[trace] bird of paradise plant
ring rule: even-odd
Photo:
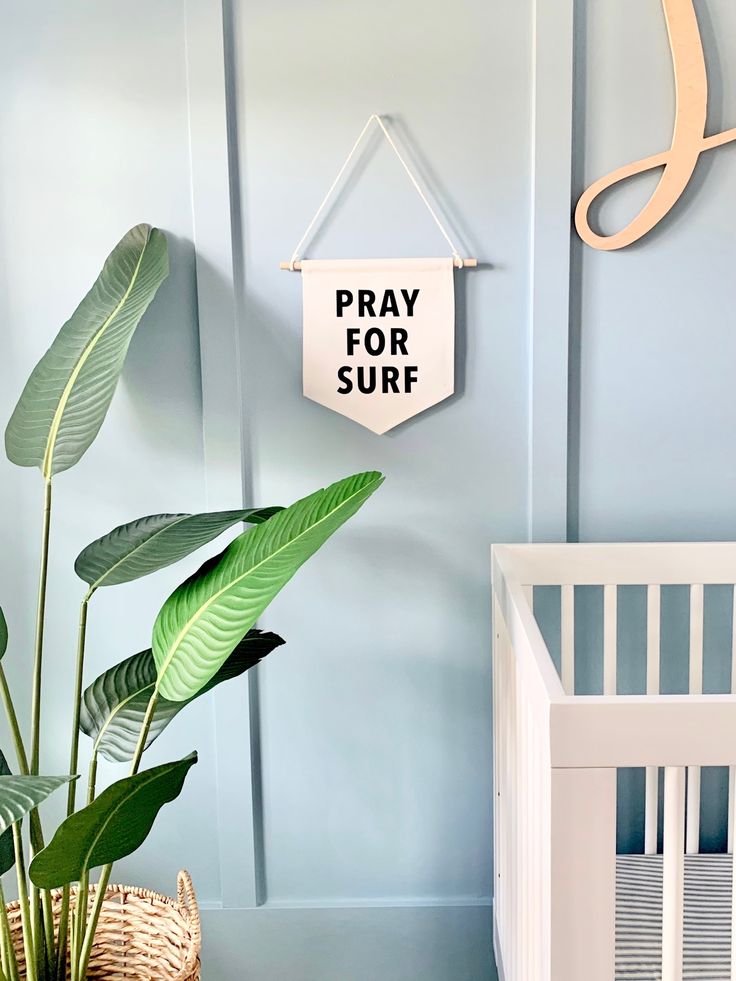
[[[0,694],[14,745],[17,772],[13,772],[0,752],[0,876],[15,867],[23,933],[23,957],[19,959],[12,943],[0,879],[0,981],[85,980],[112,863],[132,853],[146,838],[161,808],[179,795],[197,755],[141,770],[143,752],[187,704],[224,682],[239,676],[284,642],[278,635],[255,629],[255,623],[278,592],[335,531],[359,509],[384,479],[378,472],[350,476],[285,508],[273,507],[194,514],[155,514],[123,524],[89,544],[76,559],[75,571],[87,587],[80,604],[68,775],[48,776],[41,773],[44,634],[54,479],[79,461],[95,439],[112,400],[132,336],[168,272],[168,246],[162,231],[143,224],[132,228],[109,255],[98,278],[32,372],[8,424],[4,440],[9,459],[18,466],[39,467],[43,483],[41,548],[32,679],[29,752],[2,662],[9,642],[6,621],[0,610]],[[84,690],[87,620],[96,592],[154,573],[182,559],[241,522],[250,526],[178,587],[164,603],[153,626],[151,647],[108,669]],[[40,808],[47,796],[67,786],[67,815],[47,843]],[[92,741],[85,803],[76,807],[80,733]],[[97,791],[98,757],[130,766],[128,775]],[[60,922],[55,926],[50,889],[63,889]],[[89,889],[93,871],[99,870],[96,889]],[[72,886],[77,888],[76,903],[70,901]]]

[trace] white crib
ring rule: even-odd
[[[722,978],[736,981],[736,931],[731,931],[734,904],[731,855],[700,856],[701,767],[729,767],[728,851],[732,853],[736,775],[736,694],[703,695],[703,596],[709,586],[736,583],[736,544],[676,544],[506,545],[493,548],[495,776],[495,950],[503,981],[614,981],[620,978],[715,981]],[[663,587],[689,585],[689,695],[660,695],[661,599]],[[646,657],[646,694],[617,696],[617,616],[620,585],[646,589],[646,623],[642,648]],[[575,695],[575,596],[580,586],[597,586],[603,593],[602,695]],[[623,859],[616,856],[617,768],[646,768],[644,854]],[[534,613],[535,587],[559,587],[559,673]],[[734,630],[730,630],[727,655],[732,665],[731,693],[736,683]],[[656,856],[659,821],[663,827],[663,856]],[[663,814],[658,790],[661,767],[664,775]]]

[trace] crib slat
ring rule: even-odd
[[[700,843],[700,819],[701,797],[701,770],[699,766],[688,767],[687,782],[687,841],[686,848],[687,854],[698,854]]]
[[[684,880],[685,795],[685,769],[680,767],[665,767],[664,817],[663,902],[662,939],[662,981],[682,981],[683,975]]]
[[[617,585],[604,585],[604,672],[603,695],[617,695]]]
[[[736,584],[733,589],[732,606],[732,663],[731,686],[731,692],[736,694]]]
[[[734,853],[734,843],[736,839],[734,832],[736,816],[736,767],[732,766],[729,769],[729,814],[728,837],[728,852]],[[732,647],[731,670],[731,693],[736,695],[736,586],[734,586],[732,600]],[[732,970],[734,974],[734,981],[736,981],[736,963]],[[733,935],[736,941],[736,929]]]
[[[734,822],[736,818],[736,796],[735,792],[736,770],[736,766],[729,766],[729,785],[728,808],[728,837],[727,850],[730,854],[734,852]]]
[[[574,629],[574,585],[562,585],[561,590],[561,680],[565,694],[574,695],[575,691],[575,652]]]
[[[661,589],[659,585],[648,585],[647,590],[647,670],[646,691],[647,695],[657,695],[660,691],[661,616]],[[659,772],[658,767],[646,767],[645,823],[645,854],[656,854],[658,850]]]
[[[657,585],[648,585],[647,591],[647,694],[660,694],[660,655],[661,633],[661,587]]]
[[[694,695],[703,694],[703,635],[704,589],[703,585],[695,584],[690,587],[690,638],[689,661],[689,694]],[[686,849],[688,854],[695,854],[699,853],[700,837],[701,767],[689,767],[687,778],[687,832]]]
[[[659,769],[655,767],[646,767],[645,807],[645,832],[644,853],[648,855],[655,855],[658,851],[658,824],[659,802]]]
[[[702,694],[703,688],[703,625],[704,603],[704,586],[696,584],[690,587],[690,653],[689,676],[689,694]]]
[[[732,864],[732,889],[731,922],[732,926],[731,933],[731,969],[730,973],[731,981],[736,981],[736,890],[733,886],[736,882],[736,867]],[[729,803],[729,823],[728,830],[729,850],[732,854],[732,863],[736,863],[736,858],[733,854],[732,842],[734,841],[734,834],[736,830],[736,814],[730,800]],[[730,767],[730,787],[733,788],[736,768]]]

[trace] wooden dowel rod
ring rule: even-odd
[[[294,263],[293,270],[289,262],[281,262],[278,267],[282,270],[291,271],[301,271],[302,265],[301,261],[299,259]],[[458,268],[463,268],[467,267],[474,268],[478,266],[478,260],[475,258],[464,258],[462,261],[462,267],[456,260],[455,265]]]

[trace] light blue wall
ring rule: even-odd
[[[207,979],[240,977],[246,961],[252,977],[302,979],[344,976],[350,962],[353,976],[484,980],[490,976],[491,812],[490,645],[488,547],[493,540],[523,538],[527,521],[527,319],[529,192],[530,11],[523,5],[504,11],[502,33],[486,3],[468,0],[458,4],[315,5],[235,3],[229,11],[235,226],[247,498],[283,503],[347,472],[378,466],[389,478],[380,495],[275,604],[266,624],[282,630],[290,645],[261,672],[254,723],[264,806],[254,809],[265,877],[264,909],[223,911],[222,835],[248,852],[248,830],[237,812],[215,821],[215,802],[228,797],[220,782],[240,756],[240,788],[249,788],[248,747],[213,723],[213,702],[201,704],[158,742],[153,757],[170,758],[198,746],[202,760],[183,796],[140,853],[119,866],[119,876],[170,891],[175,870],[184,863],[193,871],[208,923]],[[80,546],[120,520],[156,510],[202,508],[207,501],[192,249],[203,174],[192,176],[192,162],[223,154],[223,146],[193,147],[187,99],[205,99],[191,70],[193,36],[185,43],[185,6],[176,2],[56,4],[39,0],[4,18],[1,184],[4,321],[12,326],[2,367],[2,415],[8,416],[23,379],[95,274],[100,260],[126,227],[143,218],[162,226],[173,240],[173,273],[136,340],[115,404],[99,441],[79,468],[58,480],[45,725],[54,734],[68,723],[60,695],[69,688],[79,586],[69,571]],[[278,271],[365,117],[387,111],[467,252],[486,264],[458,277],[458,393],[452,400],[382,440],[300,398],[299,390],[300,279]],[[394,161],[374,140],[353,195],[343,197],[315,246],[321,254],[438,254],[444,246]],[[16,682],[25,672],[21,651],[29,646],[40,486],[37,476],[4,465],[3,508],[14,516],[1,572],[13,638],[8,669]],[[154,612],[184,569],[100,596],[92,611],[89,672],[147,645]],[[46,742],[45,766],[64,771],[67,748],[55,736]],[[232,938],[249,937],[250,956]],[[194,3],[198,16],[218,5]]]
[[[731,451],[736,409],[734,398],[734,264],[736,260],[736,158],[732,145],[702,157],[691,185],[674,211],[652,234],[632,248],[614,253],[595,252],[573,238],[570,486],[569,533],[583,541],[632,540],[732,540],[736,535],[736,455]],[[661,5],[621,0],[615,3],[577,3],[574,175],[574,193],[607,172],[670,146],[674,107],[671,61]],[[708,133],[731,128],[736,117],[736,10],[728,0],[696,4],[709,71],[710,99]],[[723,589],[706,589],[705,632],[705,688],[713,692],[730,690],[731,610]],[[687,591],[672,588],[663,595],[663,691],[687,691]],[[624,226],[648,198],[659,175],[651,174],[611,191],[599,213],[603,228],[614,231]],[[703,775],[703,847],[724,849],[726,806],[725,773],[710,770]],[[641,775],[628,775],[623,786],[620,845],[640,848],[643,832]],[[592,612],[588,617],[589,644],[577,656],[593,665],[580,682],[591,691],[600,690],[600,622],[590,631]],[[632,597],[622,616],[629,643],[620,641],[619,650],[641,649],[644,621],[640,595]],[[641,671],[627,671],[620,682],[631,692],[645,690]]]
[[[264,622],[284,633],[289,645],[260,669],[266,892],[269,904],[487,902],[491,892],[490,645],[488,545],[495,540],[524,537],[526,520],[527,316],[529,193],[529,11],[524,4],[504,8],[502,32],[492,5],[474,0],[355,4],[333,1],[267,4],[241,0],[235,7],[236,82],[245,304],[241,334],[245,415],[254,500],[288,501],[308,489],[367,466],[385,471],[386,483],[362,513],[273,604]],[[301,277],[280,271],[363,124],[373,111],[386,113],[454,225],[467,253],[483,260],[483,268],[456,274],[459,349],[456,396],[382,438],[301,397]],[[387,145],[376,136],[307,254],[314,257],[442,254],[446,246]]]
[[[736,161],[732,145],[702,157],[694,179],[679,206],[653,234],[630,249],[611,254],[596,252],[574,242],[573,307],[572,329],[579,354],[572,379],[576,408],[571,422],[580,450],[573,454],[571,530],[583,540],[632,539],[730,539],[736,536],[736,455],[730,451],[734,419],[733,367],[736,357],[733,307],[736,210]],[[659,4],[619,0],[615,3],[578,4],[578,82],[576,95],[575,190],[621,165],[670,146],[674,105],[671,64],[663,15]],[[711,93],[709,133],[733,127],[736,116],[736,11],[730,0],[710,0],[696,5],[707,56]],[[612,191],[602,210],[601,220],[614,230],[623,226],[651,193],[655,174]]]
[[[0,419],[3,428],[30,370],[93,281],[106,254],[130,225],[146,219],[167,230],[172,252],[172,272],[132,344],[123,378],[100,438],[77,468],[56,478],[47,629],[43,764],[48,773],[66,773],[77,615],[84,585],[73,575],[73,560],[84,545],[124,520],[159,511],[197,510],[205,507],[198,339],[196,317],[183,20],[180,2],[159,0],[152,4],[129,4],[87,2],[22,4],[3,11],[0,35],[0,132],[0,321],[3,325],[0,365]],[[162,739],[151,753],[156,760],[170,759],[198,747],[205,763],[193,771],[184,804],[166,825],[160,824],[143,850],[120,867],[120,875],[170,892],[179,865],[190,864],[204,900],[216,901],[220,893],[217,840],[201,829],[211,827],[216,784],[212,704],[196,706],[186,725]],[[0,600],[9,621],[11,644],[5,663],[22,707],[28,704],[42,486],[39,472],[12,467],[1,453],[0,458],[0,509],[3,513]],[[186,571],[185,566],[152,579],[98,594],[90,608],[89,681],[104,667],[150,645],[150,627],[160,604]],[[102,780],[125,773],[118,767],[105,767]]]
[[[69,569],[79,547],[120,520],[156,510],[203,508],[213,482],[207,395],[219,381],[205,365],[205,411],[200,391],[200,350],[217,353],[227,341],[231,272],[200,251],[196,292],[192,241],[211,240],[214,216],[230,249],[229,215],[208,179],[230,167],[240,363],[220,358],[223,388],[241,381],[245,498],[280,504],[351,471],[376,466],[388,476],[379,494],[279,598],[264,621],[289,641],[228,704],[227,724],[215,725],[215,702],[201,702],[155,746],[157,760],[200,748],[201,760],[182,799],[120,876],[169,891],[178,865],[189,865],[206,908],[207,981],[266,980],[489,981],[491,848],[489,544],[524,539],[530,527],[564,525],[557,475],[545,501],[544,471],[533,474],[535,514],[529,514],[529,460],[560,460],[565,441],[544,447],[545,406],[564,404],[566,339],[539,333],[568,314],[562,290],[532,292],[566,252],[570,194],[564,177],[568,141],[553,140],[574,114],[573,193],[604,172],[669,145],[672,107],[671,72],[660,4],[576,2],[576,37],[565,35],[570,0],[551,21],[540,4],[429,0],[228,2],[227,42],[210,63],[198,57],[201,26],[219,30],[219,0],[32,2],[4,13],[0,42],[0,265],[4,356],[0,362],[0,415],[7,418],[26,373],[96,273],[101,258],[128,225],[145,218],[165,228],[173,244],[173,272],[137,338],[104,434],[78,470],[60,478],[54,548],[46,725],[54,733],[68,722],[59,694],[69,688],[78,587]],[[725,148],[704,161],[686,199],[654,235],[626,252],[599,255],[571,240],[569,531],[582,539],[734,537],[736,468],[729,454],[732,423],[734,156]],[[300,277],[279,271],[364,121],[374,111],[386,113],[467,252],[485,264],[458,275],[457,396],[382,438],[300,397]],[[444,245],[386,147],[375,139],[307,254],[325,257],[438,254]],[[8,515],[0,571],[13,639],[7,667],[22,692],[32,613],[40,489],[38,476],[1,463],[0,504]],[[184,568],[96,599],[90,634],[90,673],[147,645],[153,615]],[[729,0],[698,4],[711,71],[713,128],[726,128],[736,116],[736,17]],[[727,684],[723,595],[708,599],[714,626],[706,637],[706,680],[714,688]],[[600,637],[582,613],[579,676],[596,689]],[[619,226],[648,192],[647,178],[617,192],[601,216]],[[232,146],[206,135],[207,113],[218,114],[226,64]],[[723,784],[707,776],[704,829],[716,845]],[[636,649],[641,599],[634,591],[623,600],[622,633]],[[630,779],[621,841],[636,843],[639,797]],[[681,681],[685,654],[673,636],[663,676],[674,689]],[[262,908],[232,897],[241,868],[251,869],[241,893],[259,895]],[[45,763],[63,771],[67,749],[50,738]],[[574,45],[576,74],[572,101],[564,61]],[[215,809],[234,796],[249,803],[246,812]],[[633,691],[642,678],[630,664],[624,681]],[[530,442],[529,392],[539,399]]]

